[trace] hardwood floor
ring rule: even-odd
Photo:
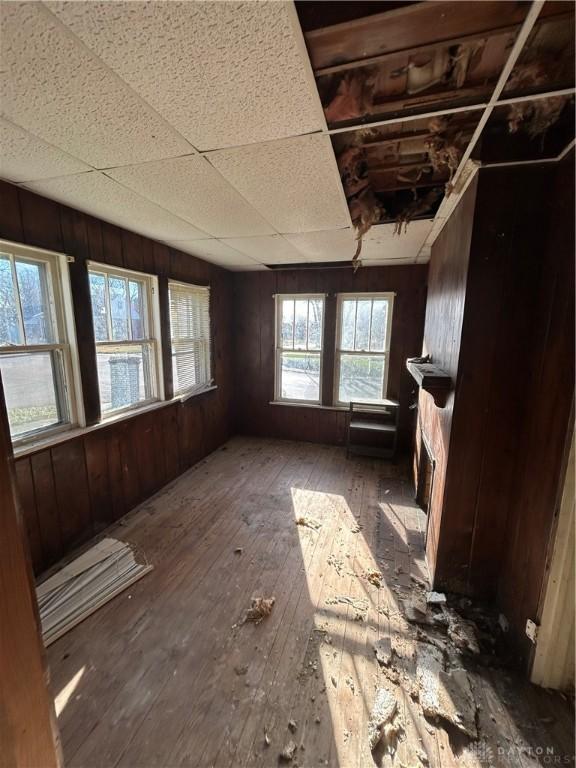
[[[363,458],[346,459],[344,449],[276,440],[234,438],[109,530],[109,534],[133,544],[155,569],[50,647],[48,653],[66,765],[135,768],[277,766],[279,755],[291,739],[298,748],[291,765],[361,767],[374,765],[366,738],[368,717],[383,674],[375,658],[373,642],[390,635],[401,672],[413,672],[414,652],[398,602],[412,593],[416,579],[427,579],[424,551],[425,515],[414,505],[411,485],[395,465]],[[481,670],[473,681],[495,765],[532,765],[530,753],[516,762],[498,754],[498,745],[553,744],[556,751],[570,748],[570,725],[557,701],[525,685],[539,708],[539,730],[531,731],[521,725],[536,718],[526,695],[515,699],[518,683]],[[396,754],[383,757],[386,765],[419,766],[425,752],[430,766],[487,765],[478,750],[459,749],[446,731],[425,721],[407,686],[396,685],[403,731]],[[259,624],[240,623],[253,595],[277,598],[271,615]],[[376,570],[385,577],[380,588],[367,577]],[[554,726],[543,726],[542,718],[553,716]]]

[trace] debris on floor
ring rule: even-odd
[[[294,759],[297,748],[296,743],[291,739],[285,746],[281,753],[280,752],[279,759],[283,762],[290,762]]]
[[[387,666],[391,663],[392,657],[392,651],[391,640],[389,636],[381,638],[377,641],[373,645],[377,660],[380,665]]]
[[[36,590],[44,644],[49,645],[152,570],[153,566],[147,563],[138,563],[136,554],[130,544],[111,538],[104,538],[39,585]]]
[[[290,719],[288,723],[288,727],[291,732],[294,733],[297,729],[297,723],[294,719]]]
[[[242,623],[251,622],[257,625],[265,618],[271,614],[275,601],[275,597],[266,598],[262,597],[256,597],[251,599],[251,607],[246,610]]]
[[[459,649],[467,651],[474,654],[479,654],[480,650],[477,639],[475,627],[473,623],[458,616],[455,612],[450,610],[447,614],[448,616],[448,636]]]
[[[419,687],[419,699],[424,715],[434,718],[438,717],[453,725],[471,738],[477,739],[477,732],[475,721],[477,708],[472,693],[468,676],[465,670],[461,668],[445,671],[443,655],[439,649],[432,645],[419,642],[417,653],[417,679]]]
[[[371,571],[366,574],[366,578],[368,582],[377,587],[381,589],[382,583],[382,574],[378,571]]]
[[[234,554],[239,555],[243,553],[243,548],[241,547],[236,547],[234,550]]]
[[[397,701],[393,693],[388,688],[378,688],[375,699],[368,723],[368,738],[371,751],[374,751],[381,744],[390,750],[394,750],[395,742],[398,732],[398,725],[394,723],[398,707]]]
[[[314,519],[307,516],[300,516],[296,518],[296,525],[309,528],[313,530],[317,530],[321,527],[321,523]]]
[[[428,604],[437,605],[446,604],[446,594],[433,591],[429,591],[426,596],[426,600]]]

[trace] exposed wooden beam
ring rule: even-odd
[[[443,180],[436,180],[432,181],[424,182],[423,181],[412,183],[414,184],[396,184],[393,186],[379,186],[376,181],[372,181],[372,188],[377,193],[384,193],[402,191],[406,190],[421,189],[439,187],[444,187],[445,181]]]
[[[484,110],[488,105],[488,101],[483,101],[475,104],[430,110],[426,112],[394,117],[335,128],[327,130],[329,135],[334,135],[369,128],[376,128],[389,125],[401,125],[407,122],[460,113]],[[499,99],[495,103],[494,107],[525,101],[538,100],[544,98],[576,94],[576,88],[565,88],[555,90]]]

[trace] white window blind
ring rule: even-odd
[[[173,383],[175,395],[199,391],[211,384],[210,292],[210,288],[181,283],[169,282],[169,288]]]

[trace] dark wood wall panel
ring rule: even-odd
[[[232,275],[225,270],[174,249],[6,183],[0,182],[0,239],[63,252],[74,258],[70,271],[85,412],[88,425],[99,423],[100,413],[87,267],[88,259],[192,283],[210,285],[214,376],[217,389],[179,403],[174,403],[112,423],[16,460],[16,471],[35,571],[41,572],[74,547],[109,525],[224,442],[231,433],[233,384],[232,365]],[[170,350],[164,357],[166,384],[170,385]]]
[[[342,411],[307,407],[270,405],[274,397],[275,302],[274,293],[326,293],[325,363],[323,378],[323,405],[332,403],[332,375],[336,294],[343,292],[365,292],[388,291],[395,292],[388,388],[388,396],[401,402],[400,441],[403,448],[411,446],[412,414],[408,407],[415,398],[415,386],[405,367],[406,358],[420,353],[426,300],[427,265],[404,266],[362,268],[355,274],[349,269],[285,270],[274,272],[236,273],[234,280],[234,332],[236,407],[236,427],[241,433],[325,443],[342,444],[345,440],[345,415]]]
[[[422,432],[435,461],[435,470],[428,512],[429,516],[427,544],[429,566],[434,573],[444,502],[445,485],[460,354],[462,326],[464,316],[468,262],[476,196],[476,181],[473,181],[435,243],[432,250],[428,279],[428,295],[423,346],[423,353],[430,355],[435,363],[452,377],[452,390],[443,409],[437,408],[431,395],[423,391],[419,392],[418,411],[417,458],[421,452]]]
[[[419,426],[431,444],[437,462],[427,548],[428,559],[436,587],[495,599],[510,624],[510,637],[522,661],[529,659],[531,647],[524,633],[527,618],[537,620],[568,438],[573,422],[574,378],[574,169],[572,157],[562,164],[480,170],[473,209],[463,201],[432,250],[424,349],[455,377],[455,389],[446,409],[436,409],[428,395],[420,393]],[[473,220],[472,238],[458,245],[449,232]],[[456,283],[441,279],[443,266],[450,261]],[[461,332],[451,308],[457,300]],[[453,352],[438,358],[439,348]]]

